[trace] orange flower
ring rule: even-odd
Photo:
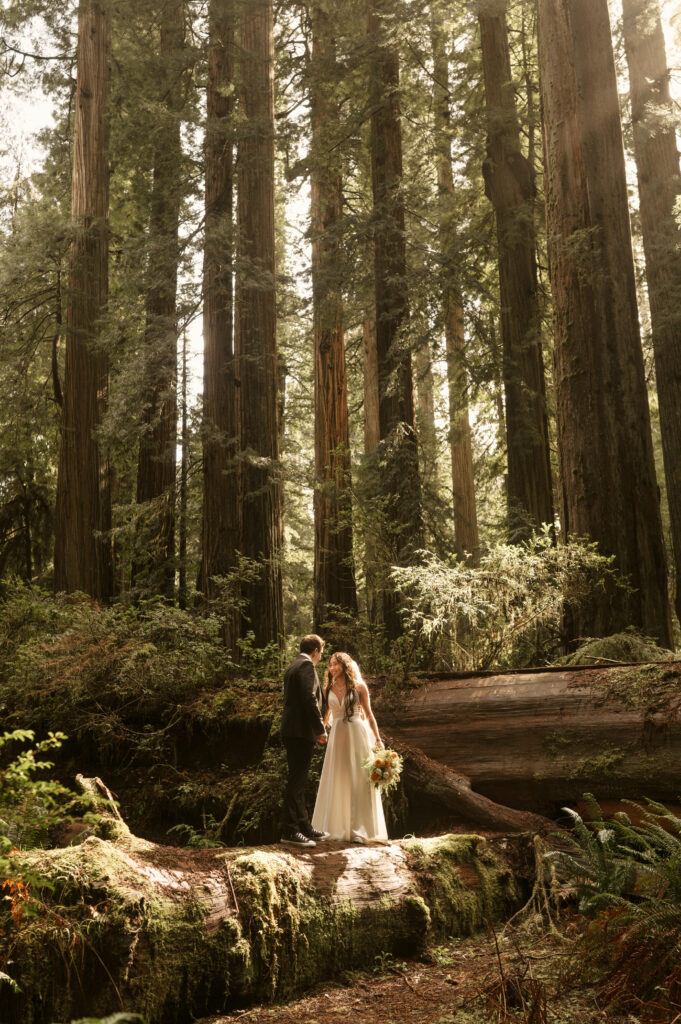
[[[390,756],[393,760],[397,759],[398,756],[396,752],[394,751],[392,751],[390,755]]]
[[[370,777],[371,781],[371,782],[376,783],[380,781],[381,779],[381,773],[379,772],[373,771]]]
[[[384,763],[382,759],[380,758],[375,758],[374,761],[374,765],[381,768],[384,767]]]

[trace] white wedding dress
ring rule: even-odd
[[[329,704],[332,720],[312,821],[313,828],[327,832],[332,839],[363,842],[374,840],[384,841],[388,839],[380,793],[370,782],[364,765],[372,752],[373,740],[368,724],[357,706],[352,717],[346,721],[344,717],[344,709],[332,690],[329,695]]]

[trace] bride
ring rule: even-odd
[[[377,724],[371,709],[368,688],[362,679],[357,665],[347,653],[337,652],[330,658],[325,694],[326,712],[324,720],[326,726],[330,715],[332,723],[312,819],[313,828],[327,833],[333,839],[365,843],[369,840],[387,840],[388,836],[379,792],[370,782],[364,765],[370,756],[373,746],[382,744]]]

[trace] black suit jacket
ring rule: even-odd
[[[309,658],[299,655],[286,670],[284,677],[284,700],[281,725],[281,735],[283,739],[292,738],[305,738],[313,741],[325,731],[321,712],[322,704],[322,692],[315,667]]]

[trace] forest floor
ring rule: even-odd
[[[335,1021],[351,1021],[355,1024],[492,1024],[585,1024],[630,1022],[638,1019],[597,1005],[597,975],[584,955],[578,936],[581,929],[580,918],[564,926],[566,934],[560,938],[547,932],[530,935],[525,930],[453,940],[428,950],[418,959],[401,960],[379,955],[372,970],[347,972],[335,982],[317,986],[304,997],[283,1005],[264,1005],[204,1019],[196,1024],[331,1024]]]

